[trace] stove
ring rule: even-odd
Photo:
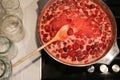
[[[120,80],[120,54],[118,54],[115,58],[109,65],[101,64],[95,64],[85,67],[77,67],[67,66],[58,62],[53,59],[43,50],[41,51],[42,55],[42,80],[59,80],[57,79],[62,80]],[[102,0],[106,3],[113,13],[113,14],[115,17],[117,25],[117,43],[120,50],[120,26],[119,28],[120,24],[120,0]],[[40,11],[48,0],[40,0],[38,4],[39,6],[39,11]]]

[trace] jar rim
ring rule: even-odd
[[[3,2],[4,1],[6,0],[1,0],[1,6],[5,9],[9,11],[13,11],[9,8],[5,8]],[[18,0],[18,6],[15,8],[12,9],[15,10],[19,8],[20,6],[20,1]]]
[[[3,54],[9,51],[11,46],[12,46],[13,42],[11,40],[4,36],[0,36],[2,38],[4,38],[8,40],[9,44],[8,49],[2,52],[0,52],[0,54]]]
[[[19,30],[19,28],[23,27],[23,23],[21,19],[16,15],[7,15],[3,17],[1,21],[2,21],[1,26],[1,32],[7,36],[8,35],[12,35],[12,33],[15,34],[14,32],[18,32],[15,30]],[[9,37],[8,36],[8,38],[9,38]]]
[[[7,67],[5,63],[1,58],[0,61],[1,62],[2,62],[4,66],[4,70],[2,74],[1,73],[0,77],[1,79],[2,75],[3,77],[6,71]]]
[[[15,15],[9,14],[11,15],[7,15],[2,18],[2,22],[3,21],[10,18],[15,19],[17,19],[22,25],[22,20],[16,15]]]

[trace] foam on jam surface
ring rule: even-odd
[[[89,0],[55,0],[55,1],[46,7],[44,12],[43,12],[39,18],[38,27],[39,25],[39,35],[43,44],[47,43],[47,42],[53,38],[59,29],[63,26],[67,24],[69,24],[70,27],[68,31],[67,32],[68,36],[66,40],[62,41],[56,41],[49,45],[46,49],[49,53],[51,55],[57,59],[65,63],[70,64],[75,64],[81,65],[88,64],[95,61],[102,56],[103,56],[106,51],[107,48],[110,44],[112,37],[112,27],[110,22],[106,14],[100,7],[100,6]],[[63,33],[62,35],[64,35]]]

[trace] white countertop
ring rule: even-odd
[[[37,11],[36,11],[38,8],[37,1],[39,0],[20,0],[21,7],[23,11],[23,19],[22,19],[26,34],[25,33],[25,38],[21,41],[18,43],[16,43],[16,45],[18,48],[18,53],[16,57],[12,60],[12,63],[14,63],[21,58],[32,51],[33,50],[37,48],[36,36],[35,35],[36,31],[37,17]],[[21,64],[14,68],[13,69],[13,73],[12,80],[41,80],[41,68],[40,64],[41,66],[40,51],[39,53],[32,57],[27,60]]]

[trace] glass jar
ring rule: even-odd
[[[5,57],[9,59],[10,60],[14,58],[17,54],[18,50],[14,43],[9,39],[8,38],[4,36],[0,36],[0,57]]]
[[[12,80],[12,68],[11,61],[7,60],[7,58],[2,58],[4,57],[1,58],[0,56],[0,80]]]
[[[14,15],[8,15],[4,17],[3,16],[3,20],[2,18],[0,29],[1,29],[1,34],[3,34],[13,41],[15,42],[19,42],[20,41],[24,38],[25,34],[24,27],[23,29],[23,24],[20,18]]]
[[[16,15],[20,18],[22,19],[23,18],[23,14],[22,9],[20,6],[20,4],[19,0],[2,0],[1,3],[2,7],[6,10],[6,13],[12,15]]]

